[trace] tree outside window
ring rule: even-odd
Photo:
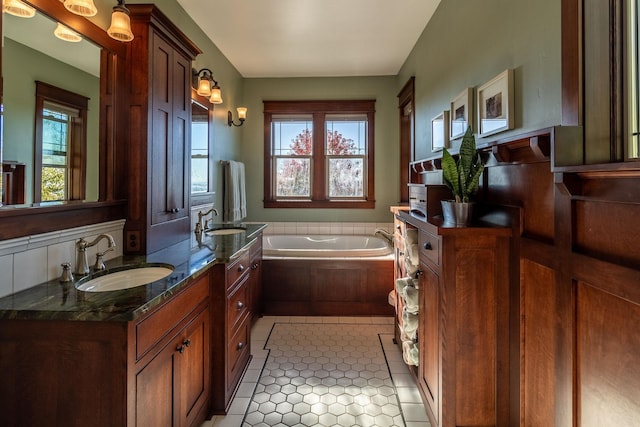
[[[270,125],[265,127],[265,207],[341,207],[374,208],[373,175],[373,131],[374,101],[322,101],[318,102],[290,101],[265,101],[265,120]]]

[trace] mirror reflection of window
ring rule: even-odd
[[[639,69],[640,53],[638,27],[638,12],[640,0],[627,0],[626,44],[627,48],[627,61],[626,65],[627,83],[627,143],[628,147],[627,154],[628,158],[635,159],[640,157],[640,78]]]
[[[48,202],[74,200],[84,200],[85,194],[87,114],[88,98],[41,82],[36,82],[36,131],[35,150],[36,154],[34,173],[34,202]]]
[[[205,193],[211,191],[209,185],[209,113],[208,109],[195,102],[192,102],[191,148],[191,193]]]

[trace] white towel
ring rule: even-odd
[[[406,286],[402,291],[401,295],[404,301],[404,309],[408,312],[414,314],[418,314],[419,308],[419,300],[418,295],[419,295],[418,291],[415,287],[411,286]]]
[[[412,366],[418,366],[419,362],[419,353],[418,346],[414,342],[410,341],[403,341],[402,345],[403,359],[406,364]]]
[[[405,245],[405,251],[407,255],[407,262],[411,263],[413,266],[417,266],[419,263],[419,253],[418,244],[416,243],[411,243],[413,244],[409,244]]]
[[[402,319],[402,323],[401,328],[409,339],[414,340],[417,338],[418,320],[418,316],[407,311],[403,309]]]
[[[229,161],[225,163],[223,195],[223,221],[228,222],[234,222],[242,220],[246,217],[246,204],[245,181],[245,170],[243,162]]]

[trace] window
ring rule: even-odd
[[[34,183],[34,202],[46,202],[76,200],[85,200],[86,150],[86,121],[89,98],[40,82],[36,82],[36,117]]]
[[[293,208],[374,208],[374,113],[375,101],[264,101],[265,123],[265,181],[264,207]]]
[[[213,110],[208,107],[210,104],[208,98],[202,97],[198,95],[192,89],[191,126],[191,204],[194,206],[213,202],[214,186],[214,182],[211,155],[213,151],[212,142],[212,124]]]

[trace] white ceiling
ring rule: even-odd
[[[244,77],[307,77],[396,75],[412,49],[441,0],[213,0],[177,0],[185,10]]]

